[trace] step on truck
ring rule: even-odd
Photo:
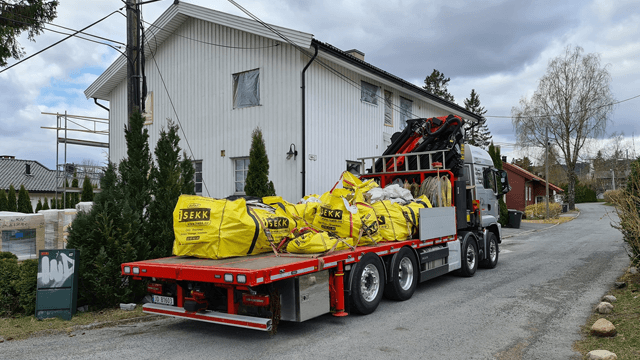
[[[489,154],[482,149],[464,143],[463,119],[451,115],[447,117],[409,120],[405,129],[393,135],[391,144],[381,156],[362,158],[349,162],[351,171],[356,171],[362,180],[375,179],[381,187],[396,183],[423,183],[433,177],[447,179],[450,187],[440,188],[442,182],[437,181],[437,197],[433,206],[419,210],[419,230],[414,238],[402,241],[380,242],[376,244],[320,254],[284,254],[270,253],[217,260],[179,256],[126,263],[121,265],[122,275],[147,282],[147,289],[153,301],[142,306],[144,312],[154,314],[259,330],[275,333],[279,321],[302,322],[327,313],[340,317],[350,313],[369,314],[375,311],[383,296],[400,301],[411,299],[418,283],[455,271],[466,277],[472,277],[478,267],[493,268],[497,266],[501,239],[498,198],[510,190],[506,172],[496,169]],[[451,206],[439,206],[448,195]]]

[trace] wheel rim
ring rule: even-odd
[[[361,293],[365,301],[370,302],[374,300],[377,296],[380,288],[380,279],[378,270],[376,266],[372,264],[369,264],[364,267],[361,277],[360,286]]]
[[[492,263],[496,261],[497,255],[497,246],[495,242],[493,241],[490,242],[489,253],[490,259]]]
[[[413,269],[413,265],[411,261],[407,256],[401,259],[399,266],[399,271],[398,276],[399,280],[399,284],[402,289],[406,291],[412,286],[414,273]]]
[[[472,245],[470,244],[469,244],[466,251],[467,255],[467,259],[468,269],[473,269],[475,266],[476,259],[476,255]]]

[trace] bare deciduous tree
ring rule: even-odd
[[[604,134],[612,112],[614,99],[610,89],[611,76],[606,66],[601,66],[599,54],[583,54],[584,50],[578,46],[574,48],[568,46],[563,54],[550,61],[545,75],[541,78],[536,91],[530,99],[525,97],[521,99],[518,106],[512,108],[512,120],[516,133],[518,144],[522,147],[545,147],[545,132],[548,128],[550,142],[559,150],[566,166],[567,176],[569,184],[568,189],[569,209],[575,209],[575,185],[577,177],[575,170],[579,155],[587,139],[600,137]]]

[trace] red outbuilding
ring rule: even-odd
[[[511,187],[511,191],[506,194],[506,204],[508,209],[512,209],[524,211],[526,206],[533,204],[544,202],[546,197],[545,180],[529,172],[514,164],[503,162],[503,168],[508,174],[509,183]],[[549,183],[549,194],[550,202],[555,202],[557,196],[564,190],[554,184]]]

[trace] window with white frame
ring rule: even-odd
[[[194,162],[194,166],[195,172],[194,177],[195,191],[196,195],[202,195],[203,180],[202,173],[202,160],[197,160],[195,161]]]
[[[406,121],[410,119],[411,118],[413,101],[405,98],[404,97],[400,97],[400,129],[404,129],[406,126]]]
[[[361,101],[368,102],[372,104],[377,105],[378,103],[378,97],[379,87],[375,85],[368,83],[364,81],[361,81]]]
[[[233,108],[243,108],[255,106],[260,106],[260,92],[259,69],[256,69],[239,73],[233,74]]]
[[[234,172],[235,180],[235,194],[244,194],[244,190],[250,161],[248,156],[244,158],[238,158],[234,159],[234,164],[235,168]]]
[[[385,106],[385,110],[384,125],[387,126],[393,126],[393,93],[385,89],[384,94]]]

